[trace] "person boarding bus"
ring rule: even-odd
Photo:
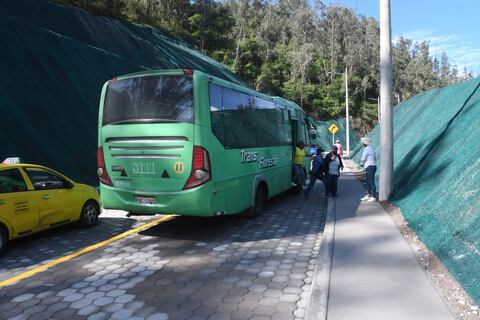
[[[307,187],[304,192],[304,199],[308,199],[310,193],[314,186],[317,179],[323,181],[325,177],[324,174],[324,162],[322,156],[322,152],[325,151],[321,148],[319,146],[316,151],[316,154],[312,162],[312,167],[310,171],[310,181]]]
[[[299,141],[295,147],[294,158],[293,169],[294,167],[294,182],[295,186],[299,186],[303,187],[306,179],[305,175],[304,166],[305,157],[306,157],[305,145],[303,141]]]

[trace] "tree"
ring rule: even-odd
[[[200,50],[226,65],[253,87],[268,94],[279,95],[296,102],[312,116],[322,119],[341,117],[344,113],[345,90],[343,72],[348,67],[350,107],[354,125],[362,134],[375,125],[377,106],[370,99],[379,97],[379,23],[373,18],[359,15],[352,9],[336,5],[325,5],[319,0],[90,0],[56,0],[63,3],[69,3],[98,14],[150,24],[166,32],[186,39]],[[393,75],[395,96],[402,101],[422,91],[468,79],[473,76],[466,66],[461,73],[456,65],[452,66],[444,52],[439,59],[431,57],[428,42],[416,42],[401,36],[393,46]]]

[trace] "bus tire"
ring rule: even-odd
[[[8,232],[6,227],[2,224],[0,224],[0,254],[1,256],[4,252],[7,246],[8,238]]]
[[[96,201],[92,200],[88,200],[84,205],[82,209],[79,222],[81,227],[91,227],[97,224],[98,221],[98,217],[100,213],[100,209],[99,205]]]
[[[266,187],[264,183],[261,183],[257,186],[254,198],[254,204],[247,212],[247,216],[252,218],[260,216],[265,206],[267,198],[267,191]]]

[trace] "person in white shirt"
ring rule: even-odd
[[[372,146],[372,142],[370,138],[366,137],[360,139],[362,144],[363,144],[364,148],[361,159],[361,164],[364,168],[366,172],[367,191],[367,195],[360,199],[363,201],[365,200],[369,202],[376,201],[376,188],[375,184],[376,162],[375,150]]]
[[[340,142],[340,140],[336,140],[335,146],[336,144],[337,148],[337,153],[341,156],[343,156],[343,148]]]

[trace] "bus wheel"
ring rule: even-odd
[[[262,212],[265,206],[265,205],[267,198],[267,192],[266,188],[264,184],[260,184],[257,188],[255,194],[254,205],[247,212],[247,216],[250,217],[258,217]]]

